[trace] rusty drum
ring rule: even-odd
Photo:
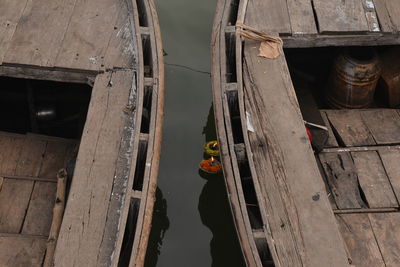
[[[370,106],[373,101],[375,90],[381,71],[380,63],[377,55],[373,48],[365,47],[353,47],[343,49],[336,59],[330,77],[326,95],[328,104],[333,108],[349,108],[353,109],[360,108],[366,108]]]

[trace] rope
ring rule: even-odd
[[[268,58],[276,58],[283,54],[283,42],[281,38],[276,36],[269,35],[256,29],[242,23],[239,20],[236,24],[236,34],[237,34],[243,37],[251,40],[260,41],[261,43],[259,56],[262,56]]]

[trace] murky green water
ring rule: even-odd
[[[211,106],[211,94],[210,67],[210,43],[212,24],[215,7],[215,0],[158,0],[156,2],[162,31],[166,65],[166,76],[165,121],[161,162],[153,223],[146,260],[146,267],[158,266],[163,267],[178,266],[189,267],[227,267],[244,266],[243,260],[232,221],[223,178],[221,175],[205,176],[198,171],[198,164],[203,158],[203,147],[206,141],[215,139],[215,129]],[[197,72],[177,65],[185,66],[203,72]]]

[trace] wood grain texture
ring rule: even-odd
[[[0,64],[2,64],[4,56],[9,47],[10,42],[14,33],[18,23],[25,9],[28,0],[14,1],[16,0],[1,0],[0,3],[1,8],[0,9]]]
[[[368,217],[368,214],[342,214],[336,216],[339,227],[345,241],[350,254],[351,260],[351,264],[355,266],[371,266],[377,267],[382,266],[386,266],[383,260]]]
[[[336,138],[333,132],[332,128],[325,112],[323,111],[321,111],[321,116],[325,124],[325,125],[328,129],[328,139],[325,145],[325,147],[337,147],[339,146],[337,142]]]
[[[19,237],[0,237],[0,258],[1,266],[8,267],[41,267],[46,248],[46,239],[38,239]]]
[[[375,208],[398,207],[399,205],[394,194],[383,166],[380,157],[376,151],[367,151],[363,152],[352,152],[351,154],[354,160],[354,164],[356,168],[359,180],[360,185],[370,208]]]
[[[379,154],[382,160],[383,164],[383,165],[388,176],[393,189],[395,194],[397,198],[397,200],[400,200],[400,166],[399,162],[400,156],[400,150],[398,149],[381,149],[383,150],[379,150]]]
[[[121,6],[120,1],[110,0],[76,0],[75,7],[59,53],[57,57],[55,67],[91,70],[97,70],[104,69],[104,58],[117,20],[118,10]]]
[[[290,20],[292,35],[316,34],[318,33],[314,16],[312,5],[310,0],[287,0],[287,4]]]
[[[98,253],[106,231],[107,213],[116,171],[116,163],[119,153],[121,140],[126,114],[124,110],[128,102],[133,76],[133,71],[115,71],[98,75],[93,89],[92,96],[79,152],[72,184],[55,254],[55,266],[97,266]]]
[[[258,57],[258,43],[246,40],[244,50],[244,85],[249,104],[246,108],[255,127],[254,133],[249,132],[251,147],[261,185],[270,195],[275,190],[270,188],[274,183],[279,193],[277,197],[269,200],[274,205],[281,205],[290,223],[280,222],[281,218],[270,213],[269,222],[274,240],[281,243],[276,243],[276,248],[281,266],[299,266],[306,263],[312,266],[348,266],[345,247],[337,227],[334,216],[327,198],[323,182],[318,170],[313,153],[306,134],[303,120],[299,108],[284,56],[274,60],[262,59]],[[274,225],[278,225],[285,230],[278,230]],[[280,235],[282,231],[287,232],[286,236]],[[263,19],[257,22],[262,25]],[[292,243],[296,249],[292,249]],[[260,165],[263,161],[265,165]]]
[[[388,11],[390,19],[392,22],[396,30],[396,31],[400,31],[400,2],[397,0],[385,0],[386,4],[386,7]]]
[[[338,208],[341,209],[349,209],[364,208],[367,206],[362,199],[359,188],[357,173],[350,154],[348,151],[343,153],[320,153],[319,156],[320,160],[327,178],[328,183]]]
[[[359,110],[327,110],[325,111],[332,126],[334,131],[335,131],[340,139],[339,142],[341,141],[346,147],[357,146],[366,146],[375,145],[376,143],[372,135],[362,119],[361,115]]]
[[[315,11],[318,19],[319,29],[319,33],[346,33],[365,32],[369,31],[368,23],[367,22],[362,2],[359,0],[332,0],[328,1],[324,0],[313,0]]]
[[[245,20],[246,24],[260,31],[267,33],[274,33],[291,34],[291,29],[290,20],[287,6],[286,1],[274,0],[266,0],[262,1],[256,0],[248,0],[248,2]]]
[[[400,213],[378,213],[376,214],[369,214],[369,216],[374,233],[384,260],[387,267],[391,267],[400,266]]]
[[[361,112],[361,116],[366,125],[369,129],[373,136],[377,144],[381,145],[390,144],[400,144],[400,117],[396,109],[381,109],[375,110],[365,110]]]
[[[54,66],[55,60],[59,51],[74,8],[76,0],[28,0],[27,4],[22,15],[9,46],[4,62],[15,64],[20,64],[50,67]]]
[[[396,26],[397,25],[394,25],[392,20],[388,9],[387,0],[373,0],[378,18],[378,19],[380,26],[382,32],[388,33],[397,32],[398,30]]]

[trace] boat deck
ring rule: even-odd
[[[285,55],[270,60],[259,56],[260,42],[247,39],[235,33],[241,26],[233,27],[238,21],[269,35],[282,37],[284,48],[368,45],[391,45],[399,43],[399,23],[397,14],[400,10],[400,2],[394,0],[378,1],[332,1],[222,0],[218,2],[212,42],[213,54],[213,78],[214,110],[224,172],[235,222],[243,252],[248,266],[388,266],[397,266],[400,262],[399,245],[399,169],[400,119],[398,109],[342,110],[316,110],[329,128],[329,138],[321,153],[314,153],[305,130],[304,119]]]
[[[280,35],[284,40],[285,47],[304,47],[338,45],[368,45],[391,44],[399,44],[400,34],[400,2],[396,0],[353,0],[349,1],[335,0],[330,1],[322,0],[291,0],[287,1],[271,0],[266,2],[259,8],[264,8],[262,14],[265,22],[263,26],[265,32],[275,33]]]

